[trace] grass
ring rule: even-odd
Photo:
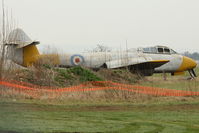
[[[102,69],[98,71],[94,71],[90,69],[79,66],[68,68],[56,68],[52,67],[49,65],[37,65],[39,66],[32,67],[26,70],[18,70],[13,72],[8,79],[11,79],[30,83],[43,86],[44,86],[64,87],[78,85],[85,82],[92,81],[107,81],[105,80],[112,81],[122,83],[132,84],[137,82],[139,79],[139,77],[125,69]]]
[[[69,86],[78,84],[89,81],[102,81],[103,79],[92,72],[91,70],[77,66],[78,67],[74,67],[66,69],[62,69],[58,68],[54,69],[55,72],[57,72],[56,77],[55,75],[54,81],[56,81],[56,85],[58,86],[65,87],[69,85]]]
[[[199,91],[199,82],[198,78],[197,80],[181,80],[177,78],[170,78],[166,81],[162,80],[156,80],[156,78],[149,78],[149,80],[147,81],[141,82],[140,84],[145,86],[149,86],[156,87],[165,88],[179,90],[197,91]]]
[[[78,78],[81,82],[92,81],[102,81],[102,79],[94,74],[95,73],[91,72],[91,70],[86,69],[79,66],[75,67],[74,67],[66,69],[62,69],[58,68],[54,70],[58,72],[58,74],[56,78],[57,81],[61,80],[59,79],[75,80],[76,77],[76,80],[78,76]]]
[[[34,132],[56,133],[77,132],[85,133],[90,132],[106,132],[111,133],[115,132],[122,133],[144,133],[142,132],[151,133],[157,133],[155,132],[164,133],[199,133],[199,114],[198,110],[199,108],[199,104],[182,104],[164,105],[160,104],[156,105],[133,105],[129,104],[127,105],[123,104],[117,105],[76,105],[74,104],[69,106],[67,105],[49,105],[36,103],[20,102],[10,102],[1,102],[0,105],[1,108],[0,113],[0,132],[13,132],[17,133]]]
[[[10,79],[26,82],[42,86],[48,86],[61,87],[65,87],[69,86],[78,85],[84,82],[91,81],[103,81],[104,79],[99,76],[93,71],[89,69],[80,66],[69,68],[56,68],[52,67],[49,65],[39,65],[41,66],[32,67],[28,69],[22,70],[18,70],[12,73],[10,77],[7,78]]]
[[[24,99],[26,100],[18,99],[2,99],[0,96],[0,132],[13,133],[27,133],[25,132],[34,133],[64,133],[71,132],[82,133],[99,132],[116,133],[114,132],[123,133],[195,133],[199,133],[199,102],[198,97],[143,97],[140,95],[138,100],[134,102],[122,101],[102,101],[98,103],[95,100],[89,101],[80,100],[75,102],[58,100],[46,100]],[[169,77],[165,82],[159,74],[151,77],[147,77],[146,80],[140,81],[141,85],[153,86],[157,87],[175,89],[199,91],[199,79],[191,80],[187,80],[183,77]],[[74,68],[65,70],[59,69],[57,72],[61,75],[58,80],[67,79],[75,80],[73,75],[78,75],[80,80],[86,74],[89,79],[95,80],[95,79],[99,80],[87,71],[82,72],[81,68]],[[110,74],[119,74],[122,72],[114,71]]]
[[[167,73],[167,78],[166,82],[163,78],[163,75],[161,74],[156,74],[153,76],[147,77],[146,80],[142,81],[139,82],[139,84],[146,86],[158,87],[163,88],[173,89],[180,90],[197,91],[199,91],[199,78],[195,78],[194,80],[187,80],[187,77],[189,77],[188,71],[187,73],[186,71],[185,75],[175,76],[171,76],[168,74]],[[199,68],[198,66],[195,70],[197,75],[199,76]]]
[[[71,68],[70,67],[69,71],[76,75],[78,75],[80,77],[80,81],[84,82],[89,81],[102,81],[102,79],[101,78],[97,76],[89,70],[87,69],[85,69],[79,66]]]

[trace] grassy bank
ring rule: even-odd
[[[84,67],[79,66],[68,68],[63,68],[53,67],[46,65],[39,65],[41,66],[37,66],[26,69],[20,69],[13,71],[11,74],[4,76],[8,79],[16,80],[34,84],[36,85],[45,86],[64,87],[76,85],[87,82],[92,81],[112,81],[122,83],[126,83],[131,84],[137,82],[140,78],[126,69],[100,69],[99,71],[95,71]]]

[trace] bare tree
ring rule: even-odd
[[[98,46],[91,51],[96,52],[110,52],[111,50],[109,47],[99,44],[96,45]]]
[[[1,52],[0,65],[0,78],[2,78],[2,74],[4,62],[5,54],[5,15],[4,4],[4,0],[2,0],[2,29],[1,27],[2,30],[0,36],[1,34],[0,40],[1,38],[0,43],[1,41],[1,47],[0,45],[1,50],[0,48]]]
[[[8,11],[5,11],[5,9],[4,0],[2,0],[2,21],[0,27],[1,25],[0,32],[0,79],[2,78],[4,69],[5,67],[5,60],[8,53],[7,46],[6,48],[6,43],[10,42],[8,41],[8,37],[11,30],[12,31],[13,28],[14,30],[14,24],[10,22],[14,22],[12,20],[12,14],[10,18],[8,16]]]

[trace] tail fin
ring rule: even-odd
[[[31,66],[37,59],[39,55],[39,52],[36,46],[36,45],[40,43],[37,41],[32,41],[26,34],[23,30],[19,29],[16,29],[11,32],[10,33],[9,35],[7,44],[9,56],[8,56],[11,60],[20,65],[27,67],[27,66]]]
[[[34,62],[35,63],[36,62],[39,56],[40,55],[38,50],[36,46],[37,45],[32,44],[30,45],[29,45],[25,47],[23,47],[23,66],[27,66],[25,67],[30,66],[32,66]]]

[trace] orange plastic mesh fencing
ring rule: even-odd
[[[15,81],[1,80],[0,79],[0,90],[1,88],[0,94],[7,93],[6,91],[9,90],[13,93],[17,93],[22,94],[29,96],[33,98],[40,98],[45,95],[48,95],[49,98],[54,98],[58,97],[64,93],[79,92],[97,91],[102,90],[121,90],[136,93],[151,95],[158,96],[198,96],[199,92],[181,90],[177,90],[161,88],[145,86],[135,85],[124,84],[112,82],[113,81],[98,81],[86,82],[82,84],[75,86],[68,87],[64,88],[46,87],[35,85],[28,83]],[[1,86],[3,86],[5,87],[1,87]]]

